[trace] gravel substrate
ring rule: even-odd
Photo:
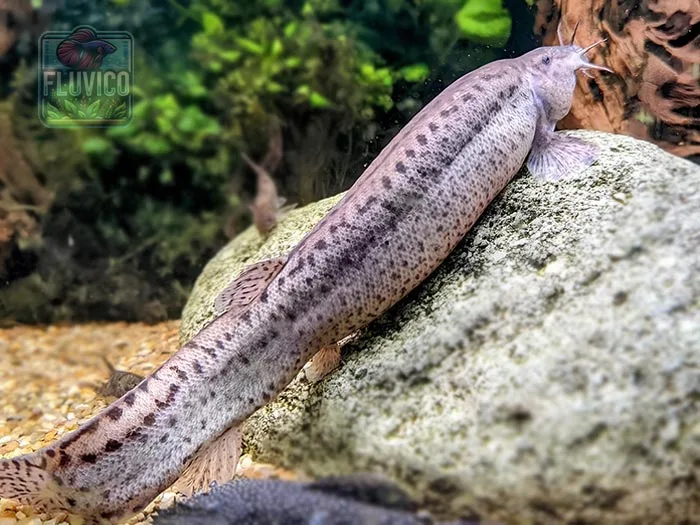
[[[34,451],[52,442],[76,428],[109,404],[115,398],[99,396],[96,390],[108,380],[109,372],[104,362],[104,357],[118,369],[142,375],[148,375],[178,349],[178,320],[155,325],[118,323],[39,327],[16,327],[0,331],[0,457],[9,458]],[[0,498],[0,525],[78,525],[83,522],[80,518],[62,513],[50,515],[34,513],[31,508]],[[254,463],[249,456],[242,456],[238,472],[247,477],[270,477],[295,478],[294,474],[276,469],[272,466]],[[132,525],[151,522],[149,517],[156,509],[170,507],[181,496],[165,491],[145,511],[125,522]]]

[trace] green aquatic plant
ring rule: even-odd
[[[65,28],[88,22],[96,27],[121,29],[113,24],[126,24],[135,36],[133,117],[129,125],[105,129],[60,130],[77,148],[71,153],[70,172],[47,161],[46,178],[60,177],[55,204],[63,211],[47,220],[47,238],[64,241],[76,229],[85,233],[82,246],[91,267],[104,269],[106,276],[98,287],[96,278],[74,254],[71,268],[63,267],[61,296],[75,306],[61,311],[96,315],[95,302],[85,301],[85,287],[92,287],[98,304],[109,304],[110,285],[141,282],[150,300],[161,301],[169,315],[175,315],[203,262],[225,241],[224,226],[227,218],[246,216],[249,198],[254,191],[253,176],[241,165],[240,152],[259,158],[267,151],[269,122],[277,118],[282,124],[284,146],[282,162],[274,175],[281,193],[295,202],[305,203],[347,188],[387,141],[413,114],[454,78],[488,61],[505,56],[505,50],[481,44],[502,44],[510,37],[510,17],[499,0],[422,0],[408,3],[398,0],[262,0],[254,2],[231,2],[227,0],[95,0],[79,0],[56,15]],[[107,107],[97,99],[62,100],[47,105],[47,118],[121,118],[125,108],[119,105]],[[136,312],[135,299],[124,299],[122,307],[110,306],[108,316],[129,317],[125,312]],[[39,126],[31,131],[45,151],[53,150],[59,135],[40,138],[46,131]]]
[[[192,180],[220,191],[240,165],[237,151],[260,151],[266,142],[267,121],[279,116],[285,125],[286,149],[293,152],[285,161],[285,184],[304,203],[346,185],[397,124],[408,119],[441,83],[494,57],[489,51],[464,52],[467,38],[480,39],[469,26],[482,26],[482,40],[505,40],[510,30],[509,17],[499,0],[431,0],[416,4],[394,1],[361,0],[346,6],[335,0],[309,0],[301,3],[282,0],[239,3],[220,0],[196,0],[186,3],[170,0],[168,4],[179,16],[179,36],[152,53],[137,55],[136,69],[137,86],[133,125],[108,131],[107,135],[126,154],[149,157],[149,174],[169,186],[179,165],[192,171]],[[311,154],[309,147],[322,150],[321,158],[312,163],[302,158]],[[323,141],[323,147],[308,144],[310,135]],[[368,151],[363,144],[375,140]],[[190,32],[188,43],[181,34]],[[124,7],[131,3],[126,0],[118,3]]]
[[[503,46],[509,37],[511,28],[511,19],[510,15],[503,5],[502,0],[468,0],[454,17],[460,31],[465,37],[473,41]]]

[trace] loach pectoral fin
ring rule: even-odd
[[[337,343],[331,346],[323,348],[317,352],[309,362],[303,368],[305,376],[309,383],[314,384],[320,381],[336,368],[340,365],[341,357],[340,347]]]
[[[284,217],[290,212],[296,208],[298,204],[296,203],[289,203],[291,204],[286,204],[280,207],[278,211],[278,218],[280,219]]]
[[[547,180],[557,180],[581,171],[594,163],[598,156],[597,148],[581,139],[558,132],[550,133],[544,140],[535,140],[527,162],[528,169],[535,177]]]
[[[189,496],[196,493],[208,491],[211,483],[221,484],[233,480],[242,450],[242,433],[240,425],[234,425],[217,438],[200,449],[171,488],[176,491]]]
[[[254,300],[261,294],[286,263],[286,256],[261,261],[245,268],[237,278],[227,285],[215,300],[215,312],[217,317],[230,310],[242,312]]]

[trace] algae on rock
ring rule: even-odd
[[[677,523],[700,516],[700,498],[695,471],[700,461],[700,168],[643,141],[601,133],[575,132],[601,148],[600,162],[586,171],[554,184],[519,175],[502,193],[445,263],[422,285],[343,348],[344,364],[324,381],[312,387],[299,377],[277,399],[246,422],[246,443],[260,458],[321,476],[379,469],[408,487],[428,508],[448,516],[475,514],[512,523],[610,522],[621,523]],[[287,252],[336,201],[337,197],[295,211],[264,244],[250,230],[231,242],[204,268],[182,317],[183,340],[187,340],[211,318],[214,296],[248,263]]]

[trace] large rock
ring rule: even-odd
[[[344,365],[314,388],[299,377],[278,399],[247,422],[246,443],[259,457],[321,476],[379,469],[404,484],[430,508],[445,515],[477,514],[516,523],[692,523],[700,517],[700,489],[696,473],[700,460],[700,168],[644,142],[622,136],[578,132],[601,147],[600,163],[576,176],[554,184],[520,175],[500,196],[443,266],[423,285],[344,348]],[[296,210],[264,244],[249,230],[224,248],[204,270],[183,314],[183,339],[187,339],[211,317],[213,297],[246,263],[288,251],[338,198]]]

